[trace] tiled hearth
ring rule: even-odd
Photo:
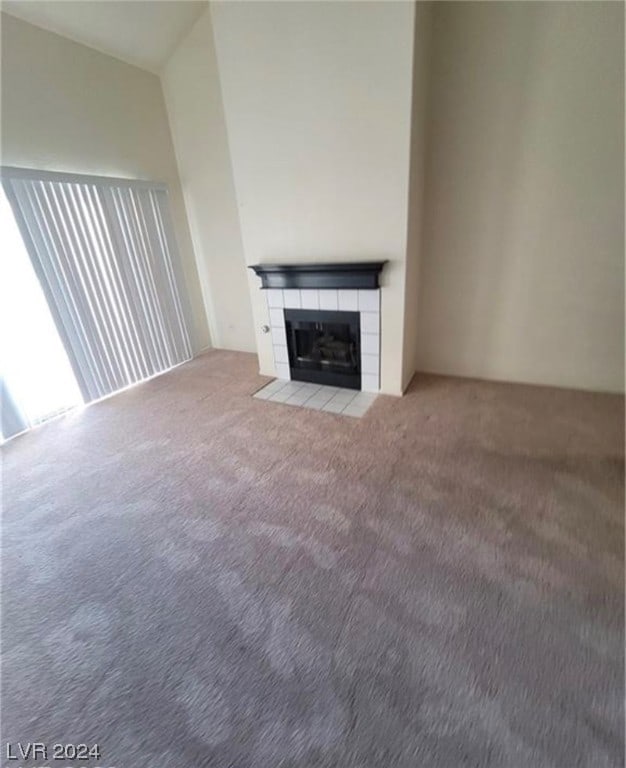
[[[284,309],[303,309],[354,312],[359,312],[360,321],[361,371],[361,389],[365,392],[375,393],[379,391],[380,385],[380,289],[314,289],[269,289],[265,291],[267,300],[276,375],[281,379],[286,380],[290,379],[290,370],[285,327]]]
[[[316,410],[360,418],[364,415],[376,398],[376,394],[341,388],[320,385],[304,382],[276,379],[257,392],[254,397],[258,399]]]

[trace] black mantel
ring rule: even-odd
[[[263,289],[272,288],[339,289],[379,289],[379,275],[387,261],[386,261],[366,262],[279,264],[259,264],[248,267],[261,277]]]

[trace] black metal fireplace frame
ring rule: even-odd
[[[284,309],[285,323],[291,380],[304,381],[326,385],[361,390],[360,316],[360,312],[353,312],[318,310]],[[300,323],[317,323],[315,322],[342,324],[349,325],[355,341],[358,373],[350,374],[345,374],[334,371],[298,367],[295,363],[296,344],[295,333]]]

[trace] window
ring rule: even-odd
[[[44,366],[61,374],[63,355],[72,372],[59,408],[77,401],[68,395],[72,378],[83,401],[90,402],[173,367],[191,357],[187,302],[169,213],[166,187],[154,184],[96,177],[71,176],[2,168],[2,182],[26,250],[16,247],[14,234],[10,260],[3,264],[4,289],[14,300],[4,311],[12,316],[2,318],[9,334],[2,344],[4,399],[17,405],[32,399],[35,388],[42,403],[50,398],[50,382],[33,372]],[[53,322],[56,350],[54,362],[46,357],[29,334],[30,316],[18,322],[16,304],[39,306],[43,295],[47,309],[47,338]],[[39,281],[39,302],[33,303],[33,273]],[[16,361],[30,356],[38,358],[34,369]],[[29,270],[25,267],[24,252],[29,255],[30,281],[23,277]],[[27,423],[46,417],[42,411],[37,417],[25,413]],[[43,411],[57,411],[53,397]],[[12,228],[3,227],[3,253],[5,233]]]

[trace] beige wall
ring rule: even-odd
[[[160,82],[156,76],[2,13],[2,135],[2,160],[3,164],[40,169],[147,179],[166,182],[169,186],[173,218],[191,300],[193,316],[192,340],[194,351],[207,347],[210,339],[185,212]]]
[[[208,9],[179,45],[162,72],[162,80],[197,261],[199,275],[214,346],[253,352],[256,348],[237,203],[235,194],[210,15]]]
[[[433,28],[422,269],[420,275],[417,362],[419,369],[459,375],[622,392],[624,383],[624,155],[623,5],[618,3],[467,3],[435,3]]]
[[[434,3],[360,3],[258,3],[214,3],[179,47],[161,74],[197,257],[196,266],[161,87],[156,76],[2,14],[2,162],[11,165],[162,180],[170,185],[174,218],[194,310],[194,350],[209,345],[205,306],[218,347],[259,351],[261,372],[274,372],[269,338],[259,331],[268,318],[258,280],[244,265],[264,261],[391,259],[383,277],[382,389],[399,395],[415,368],[452,374],[615,391],[624,387],[623,5],[616,3]]]
[[[382,390],[396,395],[402,391],[402,366],[411,96],[411,76],[414,10],[413,3],[214,3],[211,10],[246,263],[390,259],[384,273],[382,298]],[[259,280],[250,272],[249,281],[261,372],[274,373],[270,339],[259,330],[268,319]]]
[[[420,272],[423,253],[423,216],[424,200],[428,86],[430,51],[432,32],[432,3],[417,2],[416,6],[414,34],[411,132],[409,197],[408,202],[408,222],[406,268],[404,329],[402,371],[402,389],[406,389],[414,375],[417,365],[417,346]]]

